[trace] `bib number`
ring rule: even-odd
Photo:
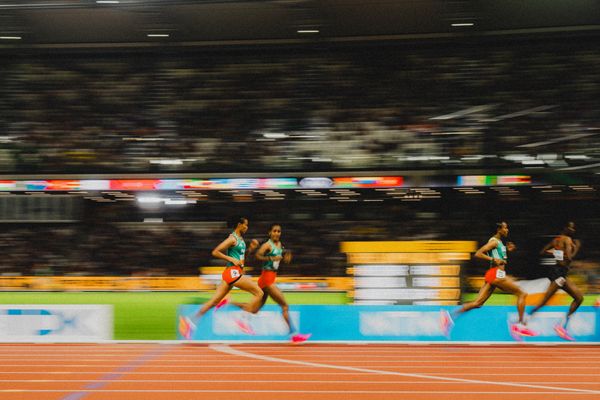
[[[496,279],[504,279],[506,276],[506,271],[505,271],[501,269],[497,269],[496,274]]]
[[[239,270],[235,269],[231,269],[230,272],[231,278],[233,278],[234,279],[239,277],[240,275],[240,274]]]
[[[555,260],[560,261],[564,261],[564,252],[563,250],[559,250],[555,249],[554,248],[553,253]]]
[[[562,288],[565,284],[566,283],[566,279],[564,277],[560,277],[556,279],[555,282],[558,286]]]
[[[280,261],[273,261],[272,264],[273,264],[273,268],[276,270],[278,270],[280,263]]]

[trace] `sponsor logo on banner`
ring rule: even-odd
[[[301,179],[299,183],[300,187],[305,188],[328,188],[332,186],[334,182],[330,178],[324,177],[308,177]]]
[[[19,341],[36,342],[55,341],[78,342],[106,340],[112,339],[113,321],[112,306],[102,305],[3,305],[0,309],[0,341],[9,342]]]
[[[280,311],[261,311],[256,314],[251,314],[241,311],[233,311],[231,312],[219,312],[213,314],[212,323],[212,330],[214,334],[228,336],[243,336],[247,337],[247,333],[242,332],[235,321],[241,320],[250,326],[254,332],[256,336],[289,335],[289,329],[282,316]],[[298,312],[290,311],[289,313],[292,324],[296,327],[300,327],[300,316]]]
[[[360,312],[359,321],[360,333],[365,336],[439,336],[443,335],[439,321],[440,315],[439,311],[431,312],[407,311],[393,311],[371,312]]]

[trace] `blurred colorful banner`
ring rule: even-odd
[[[457,186],[482,186],[505,185],[527,185],[532,183],[531,176],[521,175],[506,175],[502,176],[490,175],[473,175],[471,176],[458,176],[457,181]]]
[[[400,176],[378,176],[374,177],[315,177],[293,178],[221,178],[199,179],[129,179],[93,180],[0,180],[0,191],[56,191],[115,190],[138,191],[174,190],[208,190],[251,189],[319,189],[342,188],[354,189],[379,188],[392,188],[403,187],[407,185],[405,178]],[[482,176],[466,176],[450,177],[440,180],[439,177],[408,182],[409,186],[451,186],[455,184],[459,186],[525,185],[533,184],[531,176],[519,175],[495,176],[480,175]]]
[[[403,177],[395,176],[389,176],[387,177],[345,177],[333,178],[333,186],[337,188],[376,188],[397,187],[401,187],[403,184]]]

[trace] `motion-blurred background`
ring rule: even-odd
[[[265,0],[233,1],[121,0],[0,0],[0,282],[2,303],[94,303],[115,305],[115,339],[174,338],[175,304],[204,301],[220,265],[209,253],[229,232],[224,221],[233,214],[247,215],[251,224],[245,239],[265,239],[270,223],[281,223],[284,244],[295,253],[293,263],[280,269],[280,281],[291,303],[456,304],[478,290],[486,264],[471,261],[470,253],[494,234],[496,221],[507,220],[517,251],[510,256],[509,273],[528,281],[546,277],[538,252],[569,221],[575,221],[582,249],[573,265],[572,278],[588,296],[584,304],[591,304],[600,289],[600,100],[600,3],[596,0],[463,1],[429,0]],[[380,278],[387,265],[427,264],[439,269],[425,274],[460,278],[446,281],[417,281],[405,270],[392,293]],[[423,244],[395,249],[366,261],[344,250],[344,242],[417,242]],[[438,242],[470,242],[460,259],[424,256],[450,250]],[[491,300],[497,304],[511,304],[501,293]],[[380,271],[370,276],[363,265],[377,265]],[[451,263],[454,273],[438,272]]]

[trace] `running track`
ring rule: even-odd
[[[109,344],[22,344],[0,345],[0,400],[115,400],[181,400],[200,399],[221,400],[278,399],[319,400],[389,400],[394,399],[441,400],[492,400],[516,397],[528,400],[565,399],[600,399],[600,346],[498,346],[342,345],[308,344],[302,346],[284,345],[209,345],[138,343]]]

